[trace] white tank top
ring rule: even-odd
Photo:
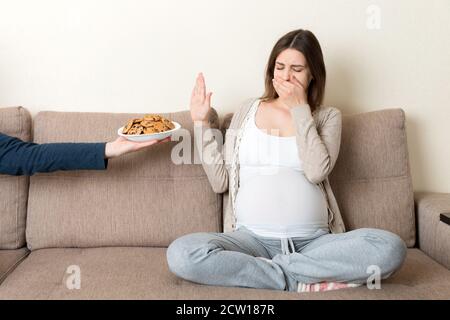
[[[311,182],[305,177],[297,150],[296,137],[280,137],[264,131],[256,126],[254,113],[248,121],[239,146],[239,161],[240,165],[239,178],[239,187],[235,204],[237,222],[236,227],[244,226],[260,236],[284,238],[311,236],[319,229],[328,230],[328,214],[326,201],[319,187]]]

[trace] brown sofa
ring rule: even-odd
[[[386,109],[373,112],[344,116],[341,149],[338,161],[329,178],[348,229],[367,227],[382,228],[397,233],[409,247],[406,261],[401,269],[381,285],[381,290],[364,287],[320,293],[300,293],[200,285],[180,279],[169,271],[166,260],[166,248],[174,239],[184,234],[201,231],[221,232],[222,228],[222,195],[213,192],[200,164],[175,164],[171,162],[172,142],[110,161],[107,171],[60,172],[24,177],[0,176],[0,299],[450,299],[450,226],[439,221],[439,214],[450,210],[450,194],[414,193],[411,178],[405,128],[405,112],[401,109]],[[40,143],[50,142],[107,141],[115,138],[115,131],[134,114],[41,112],[34,118],[33,141]],[[31,140],[31,117],[24,108],[0,108],[0,132]],[[74,265],[80,268],[81,289],[69,289],[66,284],[71,276],[69,267]],[[165,114],[168,118],[179,122],[193,134],[188,111]]]

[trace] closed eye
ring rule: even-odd
[[[304,69],[303,68],[299,69],[293,68],[291,69],[295,72],[302,72]],[[276,70],[282,70],[285,68],[283,67],[276,67]]]

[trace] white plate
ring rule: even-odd
[[[168,137],[181,128],[181,126],[179,123],[172,121],[173,125],[174,124],[175,128],[170,130],[159,133],[149,134],[131,135],[123,134],[122,131],[124,127],[119,128],[118,131],[118,135],[127,139],[128,140],[137,142],[141,142],[153,140],[160,140]]]

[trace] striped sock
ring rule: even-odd
[[[362,284],[349,283],[335,282],[324,282],[308,284],[298,282],[298,292],[320,292],[336,290],[341,289],[352,288],[361,286]]]

